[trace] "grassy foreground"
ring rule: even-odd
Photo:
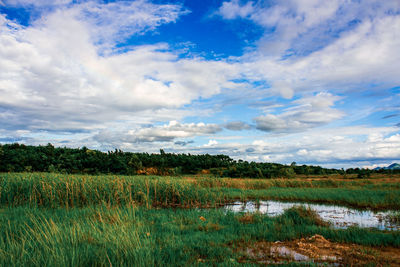
[[[230,266],[238,264],[243,255],[239,253],[234,253],[236,244],[253,242],[258,240],[273,241],[283,241],[318,234],[337,242],[345,242],[373,246],[389,246],[400,247],[400,234],[396,232],[385,232],[353,228],[345,230],[333,230],[324,226],[310,211],[299,208],[290,209],[280,217],[274,218],[256,214],[252,216],[225,212],[220,210],[148,209],[141,207],[110,208],[102,206],[77,209],[46,209],[19,207],[1,209],[0,224],[0,265],[5,266],[175,266],[212,265]]]
[[[344,230],[331,229],[311,211],[303,208],[293,208],[276,218],[258,214],[236,214],[219,209],[196,209],[200,207],[213,207],[237,199],[282,199],[331,203],[378,209],[400,209],[400,177],[364,179],[360,180],[332,178],[254,180],[250,179],[224,179],[204,177],[94,176],[39,173],[0,173],[0,266],[211,266],[258,265],[254,261],[248,260],[241,249],[257,241],[270,242],[292,240],[319,234],[333,242],[357,244],[365,246],[400,248],[400,232],[365,229],[354,227]]]

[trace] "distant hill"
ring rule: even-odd
[[[374,168],[374,170],[378,170],[382,169],[387,170],[400,170],[400,164],[396,163],[394,163],[386,167],[380,167]]]

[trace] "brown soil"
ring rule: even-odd
[[[279,242],[273,242],[259,241],[252,244],[240,244],[236,250],[243,255],[240,262],[256,262],[260,264],[277,264],[285,262],[307,262],[324,263],[342,266],[363,266],[368,264],[372,264],[376,266],[400,266],[400,248],[394,248],[390,247],[380,248],[362,246],[354,244],[343,244],[329,241],[320,235],[315,235],[309,238],[303,238],[291,241]]]

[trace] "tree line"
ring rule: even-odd
[[[166,153],[162,149],[158,154],[124,152],[117,149],[113,151],[103,152],[86,148],[88,147],[77,148],[55,147],[50,143],[44,146],[32,146],[16,143],[0,145],[0,172],[51,172],[93,174],[122,174],[126,175],[145,174],[170,175],[195,174],[202,172],[211,174],[218,177],[237,177],[260,178],[291,177],[298,175],[311,175],[348,174],[358,173],[363,177],[368,177],[372,171],[363,169],[353,169],[343,170],[323,168],[319,166],[298,165],[294,162],[289,165],[274,163],[259,163],[240,160],[236,161],[226,155],[214,155],[204,154],[198,155]],[[390,170],[380,170],[375,172],[386,172]]]

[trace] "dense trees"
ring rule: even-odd
[[[225,155],[199,155],[166,153],[160,149],[160,154],[138,153],[124,152],[120,150],[110,151],[106,153],[84,147],[76,149],[68,148],[56,148],[50,144],[43,146],[28,146],[16,143],[0,145],[0,172],[19,172],[28,171],[74,173],[87,173],[92,174],[103,173],[126,174],[130,175],[139,173],[144,174],[148,173],[166,175],[195,174],[207,169],[211,174],[221,177],[248,177],[259,178],[292,177],[297,174],[308,175],[324,175],[338,173],[343,175],[354,173],[359,174],[360,178],[369,177],[371,171],[362,169],[351,169],[345,170],[328,169],[318,166],[298,165],[294,162],[289,165],[285,165],[273,163],[261,163],[242,161],[236,161]],[[383,172],[388,170],[378,170]]]
[[[220,168],[226,168],[234,161],[226,155],[195,155],[177,154],[165,153],[162,149],[160,154],[138,153],[124,152],[120,150],[110,151],[105,153],[95,150],[91,150],[85,147],[79,149],[63,148],[56,148],[50,144],[43,146],[29,146],[17,144],[12,144],[0,145],[0,172],[17,172],[28,171],[78,173],[105,173],[128,174],[135,174],[140,170],[152,167],[156,169],[160,174],[181,174],[185,173],[190,174],[196,173],[203,169]]]

